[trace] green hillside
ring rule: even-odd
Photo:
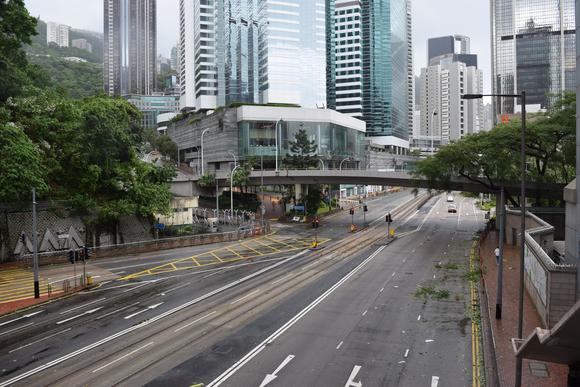
[[[25,47],[29,61],[42,67],[53,81],[66,91],[71,98],[82,98],[100,93],[102,89],[102,37],[97,33],[79,30],[71,30],[70,39],[84,38],[92,44],[93,52],[71,47],[64,48],[51,44],[47,46],[46,39],[46,23],[38,19],[37,35],[32,38],[32,44]],[[68,57],[76,57],[86,60],[86,62],[76,62],[64,59]]]

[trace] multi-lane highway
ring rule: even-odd
[[[145,384],[261,386],[332,385],[432,385],[466,385],[472,376],[471,339],[467,312],[469,283],[465,280],[467,257],[474,231],[481,225],[481,214],[475,210],[472,200],[456,196],[457,214],[448,213],[444,196],[433,197],[422,209],[395,222],[401,237],[386,245],[384,215],[413,198],[407,191],[369,202],[368,229],[354,234],[347,233],[351,218],[347,211],[325,220],[319,230],[321,240],[327,240],[317,252],[306,249],[313,231],[304,225],[280,228],[276,234],[253,242],[201,247],[100,262],[96,265],[120,278],[95,289],[49,304],[0,318],[0,385],[140,385]],[[413,295],[433,291],[437,297],[426,299]],[[356,211],[355,222],[362,223],[362,212]]]

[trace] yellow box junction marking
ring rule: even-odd
[[[34,277],[32,272],[22,269],[9,269],[0,271],[0,303],[20,300],[34,297]],[[47,294],[48,290],[46,278],[39,278],[40,290],[40,295],[42,296]],[[54,292],[61,289],[53,289]]]
[[[289,238],[275,237],[271,233],[270,235],[259,237],[198,254],[193,256],[174,260],[173,261],[122,277],[121,279],[126,280],[148,276],[190,269],[223,263],[232,262],[255,258],[307,248],[311,247],[312,237],[296,238]],[[319,239],[318,244],[326,243],[331,239]]]

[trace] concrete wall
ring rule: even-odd
[[[577,227],[577,213],[578,215],[576,199],[576,181],[572,181],[564,190],[564,199],[566,203],[565,228],[565,238],[566,242],[565,247],[566,262],[578,264],[578,257],[576,256],[577,250],[575,247],[575,241],[576,235],[580,234],[580,230]]]
[[[533,302],[546,328],[552,328],[575,303],[576,295],[576,267],[571,265],[556,264],[551,258],[553,251],[554,227],[529,212],[526,217],[526,246],[524,254],[525,287]],[[520,211],[507,209],[506,223],[507,243],[512,243],[511,237],[512,229],[516,230],[517,242],[519,246],[520,222]]]

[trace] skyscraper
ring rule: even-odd
[[[328,85],[328,106],[340,112],[362,118],[367,123],[367,136],[373,137],[374,142],[399,148],[408,148],[409,133],[412,129],[413,101],[413,90],[410,0],[334,0],[334,55],[329,54],[329,70],[335,73],[335,83]]]
[[[481,70],[477,69],[477,56],[469,53],[469,37],[455,35],[451,36],[428,39],[428,53],[435,56],[429,59],[429,66],[421,70],[420,93],[421,119],[420,134],[424,139],[433,140],[434,148],[451,140],[457,140],[470,133],[476,133],[483,130],[483,104],[481,99],[471,100],[461,100],[461,94],[479,94],[483,92],[483,79]]]
[[[322,106],[326,101],[326,11],[325,0],[292,0],[278,1],[256,0],[226,0],[220,1],[180,0],[180,16],[181,108],[211,109],[234,102],[275,103],[292,103],[307,107]]]
[[[155,83],[156,51],[156,0],[104,0],[104,42],[103,47],[104,53],[104,91],[110,95],[119,95],[136,94],[149,95],[153,92]]]
[[[491,0],[492,42],[492,85],[494,94],[510,94],[526,92],[526,103],[534,108],[547,108],[563,90],[575,90],[575,7],[574,0],[537,0],[533,1],[513,0]],[[514,98],[495,98],[494,103],[494,115],[497,122],[497,115],[514,113],[520,110],[514,105]]]

